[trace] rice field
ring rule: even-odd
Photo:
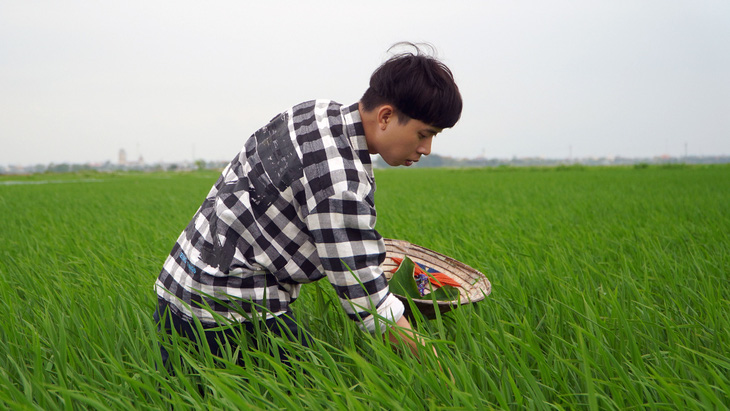
[[[152,285],[169,250],[217,177],[216,173],[34,175],[0,177],[0,402],[0,408],[16,410],[91,409],[424,409],[727,409],[730,398],[730,166],[652,166],[645,168],[586,168],[402,169],[376,170],[378,229],[383,236],[406,240],[452,256],[487,274],[494,290],[484,301],[429,320],[416,318],[417,328],[440,355],[437,360],[425,347],[419,356],[392,349],[380,336],[363,333],[346,318],[326,280],[305,286],[294,312],[315,338],[309,350],[281,339],[263,340],[264,345],[284,346],[298,354],[289,371],[265,349],[244,351],[245,367],[234,365],[230,352],[218,359],[198,352],[181,338],[167,343],[177,371],[171,376],[160,364],[156,327],[151,318],[156,301]]]

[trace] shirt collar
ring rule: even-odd
[[[360,160],[363,164],[371,177],[373,176],[372,167],[372,163],[370,155],[368,151],[367,143],[361,117],[359,111],[359,102],[357,102],[347,107],[343,106],[341,110],[342,112],[345,124],[344,128],[347,135],[353,148],[357,153]]]

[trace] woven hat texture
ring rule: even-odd
[[[393,257],[400,259],[407,257],[416,263],[420,263],[445,274],[461,284],[458,288],[461,298],[450,301],[438,301],[435,307],[432,299],[428,299],[428,294],[424,295],[424,299],[411,299],[419,310],[426,318],[434,318],[437,308],[442,313],[448,311],[461,305],[474,303],[482,300],[491,293],[491,284],[485,275],[480,272],[457,260],[421,246],[402,240],[385,238],[386,258],[382,266],[388,281],[392,276],[394,271],[400,265],[394,261]],[[395,295],[405,303],[407,314],[411,315],[407,296]]]

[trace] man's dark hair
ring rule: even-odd
[[[396,108],[400,121],[406,123],[410,117],[439,128],[450,128],[459,120],[462,109],[462,101],[460,93],[449,68],[434,57],[423,53],[421,49],[425,45],[416,45],[412,43],[398,43],[392,47],[406,46],[415,50],[415,52],[404,52],[393,56],[380,66],[371,76],[369,86],[360,101],[365,111],[371,111],[381,104],[391,104]],[[432,52],[433,47],[425,44]]]

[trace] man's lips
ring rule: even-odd
[[[410,166],[419,161],[417,160],[406,160],[405,162],[405,166]]]

